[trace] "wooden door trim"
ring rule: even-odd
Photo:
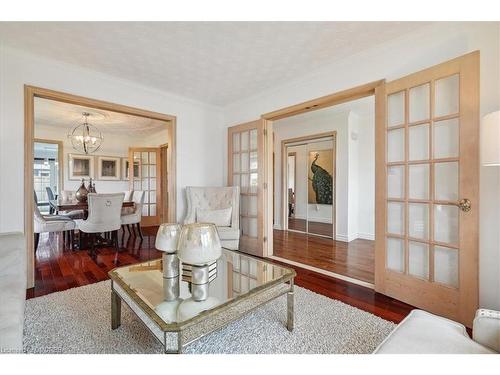
[[[26,239],[27,263],[27,288],[34,287],[34,264],[35,260],[33,248],[33,212],[34,208],[33,195],[33,166],[32,162],[33,156],[34,126],[34,101],[35,97],[84,106],[164,121],[168,130],[168,153],[167,168],[169,177],[168,184],[168,221],[176,222],[176,120],[176,116],[151,111],[114,103],[90,98],[49,89],[24,84],[24,203],[24,231]]]
[[[337,156],[336,158],[337,144],[337,131],[329,131],[306,136],[302,136],[293,138],[286,139],[281,141],[281,154],[282,160],[281,167],[282,177],[281,181],[282,201],[282,208],[281,212],[282,218],[283,228],[288,230],[287,217],[287,207],[288,197],[287,184],[285,180],[287,181],[287,171],[288,167],[287,164],[288,152],[285,159],[284,157],[286,150],[290,143],[313,141],[331,137],[333,142],[333,177],[334,189],[332,209],[332,223],[333,228],[332,239],[336,240],[336,191],[337,193],[336,184],[336,164]],[[310,233],[308,234],[315,235]]]
[[[376,88],[385,82],[385,79],[382,79],[357,86],[304,102],[266,113],[261,116],[264,119],[274,121],[304,113],[317,110],[335,105],[369,96],[374,95]]]

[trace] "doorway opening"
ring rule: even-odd
[[[374,285],[375,258],[375,101],[372,95],[339,104],[273,121],[275,186],[274,193],[273,258],[303,267],[317,270],[366,285]]]
[[[163,221],[174,221],[176,217],[175,158],[175,117],[153,112],[35,87],[25,86],[25,228],[27,243],[28,289],[34,286],[36,257],[46,257],[63,256],[71,246],[64,246],[68,239],[62,233],[46,233],[39,236],[43,250],[35,255],[34,246],[34,217],[36,206],[42,214],[63,215],[67,212],[62,207],[69,204],[62,204],[57,200],[65,198],[65,202],[76,202],[75,195],[83,181],[87,187],[91,179],[96,193],[125,193],[125,200],[122,212],[126,212],[126,201],[136,201],[135,197],[144,196],[141,206],[141,218],[135,231],[127,225],[129,236],[135,238],[143,239],[140,227],[156,226]],[[101,140],[100,147],[80,149],[79,138],[70,136],[86,122],[96,127],[98,136],[89,136],[89,142]],[[122,244],[126,235],[124,230],[121,238]],[[70,245],[75,244],[71,238]]]

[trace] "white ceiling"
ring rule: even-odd
[[[420,22],[100,22],[0,22],[0,39],[8,45],[126,79],[215,105],[225,105],[287,82],[339,59],[413,31],[428,24]]]
[[[166,123],[162,121],[136,116],[71,104],[40,98],[35,98],[34,112],[35,114],[35,124],[64,130],[66,132],[83,121],[82,113],[86,112],[90,114],[88,122],[96,126],[101,132],[106,133],[127,134],[131,135],[138,134],[143,135],[152,134],[165,128]]]

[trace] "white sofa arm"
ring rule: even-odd
[[[480,344],[497,352],[500,352],[500,312],[498,311],[483,309],[478,309],[473,322],[473,340]]]

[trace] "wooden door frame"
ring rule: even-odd
[[[57,144],[58,146],[58,161],[59,165],[58,167],[59,189],[62,191],[64,188],[64,166],[63,161],[64,163],[63,148],[63,141],[48,139],[34,138],[32,143],[38,143]],[[59,194],[60,194],[60,190],[59,192],[55,192]]]
[[[287,184],[288,180],[288,152],[285,159],[284,156],[289,143],[304,142],[318,140],[325,138],[331,137],[333,142],[333,175],[334,189],[332,209],[332,222],[333,226],[332,239],[336,240],[336,199],[336,171],[337,131],[330,131],[328,132],[318,133],[316,134],[287,139],[281,141],[281,155],[282,159],[281,172],[282,178],[281,182],[282,200],[281,198],[282,203],[281,218],[284,230],[288,230],[287,216],[288,196]],[[309,233],[307,234],[316,235],[313,233]]]
[[[34,264],[35,260],[33,248],[33,212],[34,208],[33,195],[33,153],[34,131],[34,105],[35,97],[84,106],[163,121],[165,122],[168,130],[168,139],[169,149],[167,164],[168,178],[168,221],[176,222],[176,116],[165,114],[100,100],[94,99],[30,85],[24,85],[24,209],[24,231],[26,239],[27,263],[27,288],[34,287]]]
[[[304,102],[286,107],[261,115],[261,118],[265,120],[265,125],[266,133],[272,133],[272,127],[273,121],[321,109],[359,99],[370,96],[375,96],[375,108],[377,108],[377,98],[375,95],[376,90],[385,87],[385,79],[381,79],[357,86]],[[273,199],[272,188],[267,190],[267,199],[264,199],[267,203],[264,213],[264,234],[268,239],[265,249],[265,257],[273,257],[273,228],[272,221],[274,214],[272,208]],[[273,171],[272,158],[273,146],[272,137],[267,137],[267,145],[264,157],[266,169],[268,171],[267,178],[268,184],[272,182],[272,176],[268,176]]]

